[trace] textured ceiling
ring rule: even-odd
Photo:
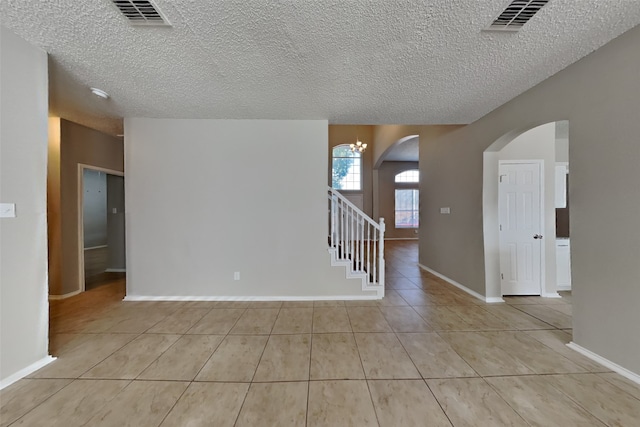
[[[327,119],[334,124],[455,124],[471,122],[640,23],[640,0],[552,0],[518,33],[481,32],[509,2],[505,0],[253,0],[155,0],[174,27],[131,27],[108,0],[1,0],[0,9],[1,23],[23,38],[51,53],[51,106],[60,116],[113,133],[121,132],[119,118],[129,116],[142,117],[268,119]],[[106,102],[88,94],[88,86],[100,87],[113,96]]]

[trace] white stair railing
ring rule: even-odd
[[[330,205],[330,223],[329,250],[333,255],[333,259],[346,266],[348,275],[352,277],[359,276],[363,278],[363,290],[377,290],[380,297],[384,296],[385,265],[384,254],[384,239],[385,225],[383,217],[378,224],[337,191],[329,186],[328,194]]]

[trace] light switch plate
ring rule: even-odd
[[[16,214],[15,203],[0,203],[0,218],[15,218]]]
[[[450,208],[451,207],[444,207],[440,208],[440,213],[443,214],[449,214],[451,213]]]

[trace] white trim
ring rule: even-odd
[[[572,341],[565,345],[570,348],[574,350],[592,360],[612,370],[630,380],[640,385],[640,375],[637,374],[605,358],[579,345]]]
[[[561,298],[563,297],[556,292],[551,292],[553,293],[543,293],[541,296],[545,298]]]
[[[126,272],[126,269],[118,268],[108,268],[104,271],[107,272]]]
[[[90,169],[112,175],[125,177],[125,176],[123,171],[118,171],[81,163],[77,163],[77,168],[77,208],[78,230],[78,276],[79,282],[78,293],[85,291],[84,253],[84,231],[83,224],[84,220],[83,213],[83,202],[84,190],[83,173],[84,169]]]
[[[359,215],[365,218],[366,221],[372,226],[379,230],[380,230],[380,224],[375,222],[370,216],[365,213],[352,202],[341,193],[340,192],[345,190],[339,190],[335,189],[328,185],[328,191],[333,197],[334,195],[344,202],[346,202],[350,208],[354,211]],[[351,217],[353,218],[353,214]]]
[[[569,174],[569,162],[560,162],[556,161],[555,164],[558,166],[564,166],[566,169],[566,174]]]
[[[430,268],[418,263],[419,267],[444,280],[456,287],[483,301],[487,302],[485,297],[478,293],[457,282],[438,272]]]
[[[47,356],[24,368],[4,379],[0,383],[0,390],[5,388],[19,380],[43,367],[56,360],[56,357],[51,356]]]
[[[389,238],[385,237],[384,240],[397,241],[416,241],[420,239],[418,237],[408,238],[392,238],[394,237]]]
[[[237,301],[241,302],[256,301],[323,301],[346,300],[378,300],[382,298],[377,295],[333,295],[311,296],[155,296],[133,295],[128,295],[124,297],[123,301]]]
[[[559,291],[570,291],[572,290],[571,285],[567,286],[558,286],[557,289]]]
[[[49,295],[48,299],[51,300],[60,300],[65,299],[79,294],[82,292],[79,290],[75,290],[75,291],[68,293],[60,295]]]
[[[503,298],[499,297],[485,297],[485,302],[488,303],[503,303],[505,302]]]
[[[362,272],[353,272],[350,267],[352,264],[350,260],[338,260],[336,256],[337,249],[329,247],[328,251],[330,255],[330,262],[332,267],[345,267],[345,279],[352,279],[361,280],[362,284],[362,291],[374,291],[378,292],[378,299],[381,299],[384,295],[384,285],[377,284],[371,284],[369,281],[369,274]]]

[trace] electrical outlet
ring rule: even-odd
[[[15,207],[15,203],[0,203],[0,217],[3,218],[15,218],[16,216]]]
[[[240,280],[240,272],[234,272],[234,280]]]

